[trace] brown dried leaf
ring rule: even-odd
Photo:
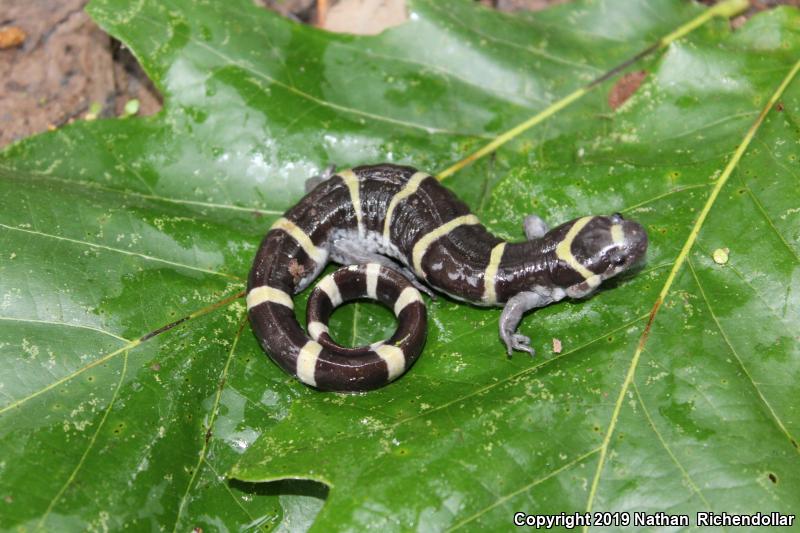
[[[26,32],[17,26],[10,26],[0,29],[0,49],[6,49],[22,45],[27,37]]]
[[[620,78],[610,91],[608,97],[608,105],[614,110],[620,107],[624,102],[628,100],[639,87],[647,76],[647,70],[632,72],[626,74]]]

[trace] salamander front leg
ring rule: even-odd
[[[500,317],[499,326],[500,336],[507,348],[507,353],[510,357],[513,351],[525,351],[534,356],[535,351],[530,345],[530,338],[516,332],[518,325],[524,314],[530,310],[548,305],[556,300],[544,291],[525,291],[517,294],[508,300]]]
[[[523,226],[526,237],[529,240],[537,239],[543,237],[549,230],[549,226],[543,219],[536,215],[532,214],[525,216]]]

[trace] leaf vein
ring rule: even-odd
[[[600,457],[592,483],[586,507],[586,512],[591,512],[613,432],[616,427],[623,402],[634,376],[642,352],[649,337],[651,329],[661,305],[670,291],[679,270],[683,267],[702,227],[721,190],[738,164],[767,115],[800,69],[799,59],[789,71],[749,129],[721,174],[706,201],[681,250],[665,283],[650,312],[650,318],[635,350],[618,395],[601,448]],[[583,529],[588,532],[588,525]]]
[[[796,327],[795,325],[788,322],[785,316],[781,316],[779,313],[762,294],[734,265],[730,262],[726,264],[726,269],[728,269],[756,295],[765,307],[777,320],[785,325],[790,335]],[[711,257],[711,252],[699,243],[696,247],[701,250],[707,256]]]
[[[525,51],[535,56],[557,63],[596,73],[601,73],[602,69],[589,64],[581,63],[551,54],[541,49],[524,45],[481,32],[474,26],[465,24],[459,19],[453,16],[446,10],[442,10],[436,7],[436,2],[431,2],[429,5],[432,9],[452,22],[485,40],[509,47]]]
[[[173,529],[173,533],[177,531],[180,520],[189,498],[189,493],[200,470],[205,461],[206,455],[212,435],[213,428],[218,412],[222,394],[227,378],[229,368],[246,322],[246,314],[240,318],[240,323],[224,366],[219,379],[219,384],[213,405],[210,412],[210,416],[199,457],[178,507],[175,522]]]
[[[474,82],[464,77],[459,74],[436,65],[402,57],[377,53],[350,46],[344,43],[333,41],[329,45],[354,51],[362,54],[368,57],[387,60],[391,62],[400,62],[412,65],[438,73],[444,78],[453,78],[468,86],[483,90],[485,91],[485,87]],[[500,88],[492,88],[492,96],[503,96],[505,101],[521,106],[530,107],[530,102],[520,98],[516,93],[510,92]],[[535,94],[525,95],[538,103],[545,105],[550,104],[547,100]]]
[[[443,410],[450,406],[464,401],[528,374],[536,372],[543,367],[560,360],[572,354],[584,349],[616,332],[622,331],[645,319],[649,315],[642,315],[622,325],[588,341],[583,344],[572,349],[545,360],[538,364],[524,369],[472,391],[452,400],[418,413],[398,420],[387,427],[393,429],[413,420],[426,417],[432,413]],[[353,432],[327,440],[328,445],[347,439],[353,438]],[[310,449],[312,445],[296,447],[295,451]],[[370,429],[363,429],[359,435],[368,433]],[[455,421],[452,422],[457,425]]]
[[[512,498],[522,493],[527,491],[578,464],[600,451],[600,447],[597,447],[581,455],[566,463],[545,475],[537,478],[533,481],[499,498],[492,504],[484,508],[472,515],[448,528],[447,531],[454,531],[475,520],[484,514],[505,503]]]
[[[641,395],[637,384],[633,381],[632,386],[633,390],[649,424],[661,445],[678,468],[689,485],[692,491],[696,493],[708,510],[713,510],[712,506],[704,496],[688,471],[682,464],[672,450],[655,424]]]
[[[280,215],[284,211],[254,207],[242,206],[167,197],[154,194],[147,194],[134,191],[122,190],[102,185],[98,183],[60,178],[45,173],[29,170],[24,170],[26,175],[42,181],[50,181],[65,184],[71,186],[75,186],[107,192],[118,195],[124,198],[130,197],[176,204],[194,206],[215,209],[219,209],[232,210],[265,215]],[[17,172],[16,169],[2,165],[0,165],[0,169],[12,172]]]
[[[238,61],[203,42],[198,40],[188,33],[182,31],[181,35],[190,42],[222,60],[226,64],[238,67],[267,82],[283,89],[295,95],[324,107],[345,113],[406,128],[420,130],[430,135],[435,134],[443,134],[464,137],[469,136],[485,138],[491,138],[481,134],[467,134],[443,128],[428,126],[404,120],[377,114],[329,101],[306,92],[293,85],[279,80],[259,71],[252,65],[246,62]],[[140,15],[140,19],[158,27],[162,27],[159,21]]]
[[[701,183],[674,188],[668,191],[637,203],[631,206],[625,207],[620,210],[621,213],[631,212],[634,210],[649,204],[679,193],[689,190],[701,188],[707,188],[711,186],[711,183]]]
[[[127,343],[131,342],[130,340],[108,331],[94,326],[57,321],[14,317],[0,316],[0,321],[10,321],[46,325],[60,326],[90,330],[106,335]]]
[[[165,326],[142,336],[107,354],[93,361],[58,379],[44,387],[8,404],[0,407],[0,416],[12,409],[16,408],[30,400],[39,396],[47,392],[93,368],[103,363],[112,359],[121,353],[134,348],[164,332],[172,328]],[[182,324],[228,305],[243,296],[244,292],[240,292],[232,296],[228,296],[208,306],[202,308],[192,313],[182,320],[178,321],[172,324]]]
[[[254,523],[256,519],[241,503],[231,490],[228,483],[221,483],[221,484],[234,502],[251,521],[248,526]],[[224,478],[210,461],[206,460],[205,464],[217,478],[222,479]],[[255,525],[261,530],[264,530],[263,526],[259,525]],[[247,530],[250,528],[246,526],[243,530]]]
[[[118,398],[122,385],[127,374],[128,362],[128,351],[124,350],[125,355],[123,359],[123,366],[117,386],[107,407],[103,415],[84,452],[81,456],[77,464],[65,482],[52,499],[38,523],[37,528],[41,530],[55,506],[69,487],[74,481],[78,473],[84,464],[88,456],[93,448],[101,429],[102,429],[113,406]]]
[[[230,274],[181,263],[137,252],[112,247],[100,244],[43,232],[42,231],[34,230],[12,226],[0,223],[0,227],[11,231],[15,231],[46,238],[62,241],[130,256],[138,257],[145,260],[158,262],[185,269],[223,277],[239,281],[244,281],[237,276]]]
[[[793,445],[796,441],[780,418],[777,413],[753,378],[747,367],[738,352],[733,345],[715,313],[702,285],[697,275],[691,259],[687,259],[687,263],[704,302],[717,328],[730,351],[755,391],[760,400],[766,408],[777,427],[788,439],[790,445],[794,451],[800,454],[800,450]]]
[[[782,233],[778,229],[764,208],[762,204],[755,195],[749,186],[745,184],[744,187],[748,194],[760,213],[779,239],[794,258],[796,262],[800,263],[800,256],[796,250],[792,247],[789,244]]]

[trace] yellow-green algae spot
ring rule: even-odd
[[[729,259],[729,248],[718,248],[712,252],[712,257],[715,263],[722,265],[726,264]]]

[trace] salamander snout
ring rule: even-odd
[[[639,263],[644,259],[648,245],[648,239],[646,231],[641,224],[631,220],[624,220],[622,223],[624,246],[625,253],[628,257],[628,266]]]

